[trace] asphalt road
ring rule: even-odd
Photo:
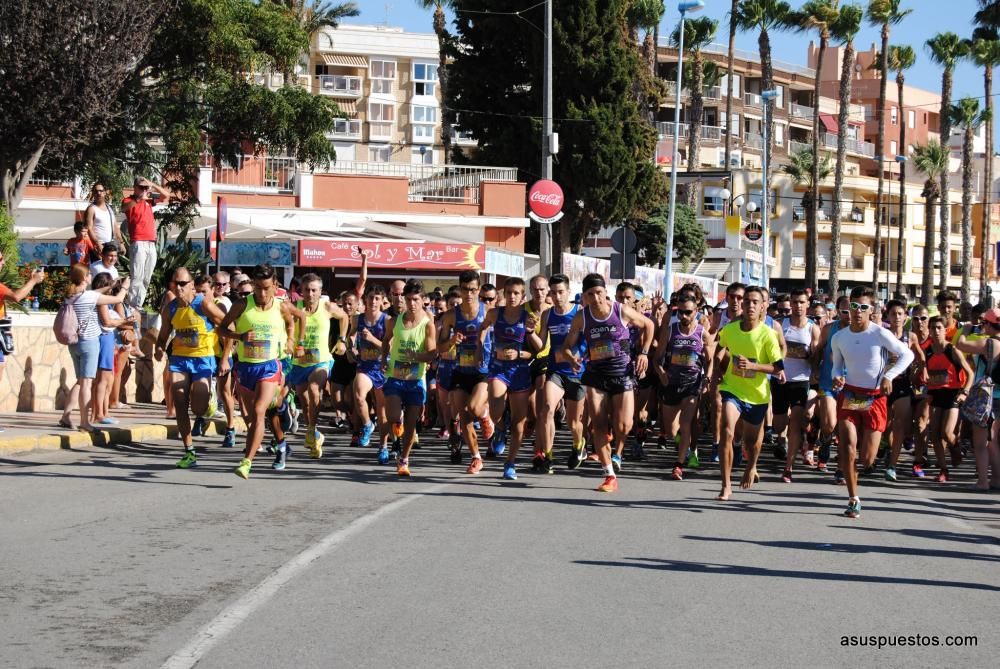
[[[392,468],[376,465],[373,450],[350,449],[339,435],[319,463],[293,456],[286,472],[272,472],[262,456],[248,482],[232,475],[238,453],[210,447],[195,470],[176,470],[178,447],[165,443],[80,451],[39,452],[0,461],[0,622],[4,637],[0,665],[14,667],[460,667],[723,666],[995,666],[999,644],[995,635],[1000,587],[1000,496],[971,492],[968,463],[950,485],[870,482],[862,490],[863,516],[855,521],[844,518],[845,494],[826,474],[802,473],[794,484],[782,484],[768,459],[761,485],[717,503],[717,472],[710,465],[682,482],[666,481],[668,454],[653,451],[648,462],[627,465],[617,495],[592,492],[600,479],[596,468],[541,477],[523,469],[516,483],[501,482],[497,462],[473,478],[448,463],[443,445],[431,439],[412,459],[413,479],[399,482]],[[841,645],[850,635],[904,635],[917,646],[873,648]],[[976,645],[944,646],[948,635],[977,636]]]

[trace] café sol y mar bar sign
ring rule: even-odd
[[[480,271],[484,269],[486,257],[485,245],[478,244],[413,243],[403,242],[381,241],[375,242],[316,240],[302,239],[298,245],[298,265],[305,267],[348,267],[360,265],[361,253],[367,255],[369,268],[389,268],[460,271],[468,269]]]

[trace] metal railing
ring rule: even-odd
[[[362,78],[357,76],[333,75],[318,75],[317,77],[319,84],[319,92],[326,95],[346,97],[360,97],[362,94]]]
[[[210,155],[205,155],[203,159],[203,166],[212,167],[212,184],[228,191],[254,193],[293,193],[297,171],[297,161],[294,157],[284,156],[258,156],[248,155],[240,156],[236,166],[218,162]]]
[[[73,185],[73,181],[46,177],[41,175],[35,174],[27,181],[28,185],[50,187],[57,186],[64,187]]]
[[[762,135],[754,133],[746,132],[743,136],[745,148],[761,150],[763,147],[763,139]]]
[[[721,100],[722,96],[722,91],[720,86],[713,86],[711,87],[705,87],[703,90],[703,98],[709,100]]]
[[[717,141],[721,140],[723,129],[717,126],[710,126],[702,125],[700,134],[702,139]]]
[[[791,102],[789,104],[789,112],[791,116],[796,118],[811,119],[814,113],[814,109],[815,108]]]
[[[852,139],[846,139],[846,151],[868,157],[874,157],[875,152],[873,143]],[[838,134],[826,132],[823,135],[823,142],[824,147],[836,150],[838,143]]]
[[[675,122],[657,122],[657,131],[661,138],[672,138],[675,130]],[[689,125],[681,122],[679,130],[679,137],[688,137]]]
[[[746,92],[744,95],[744,104],[757,107],[762,107],[762,99],[759,94],[750,92]]]
[[[404,163],[377,163],[354,161],[337,161],[328,168],[328,173],[404,177],[409,181],[408,197],[410,202],[431,201],[471,203],[478,204],[480,196],[480,186],[483,181],[517,182],[517,168],[444,165],[416,165]]]
[[[726,240],[726,226],[724,218],[710,217],[699,217],[698,222],[707,230],[706,239],[713,240]]]
[[[806,143],[793,140],[789,140],[788,150],[790,154],[797,154],[804,150],[811,151],[811,144]]]

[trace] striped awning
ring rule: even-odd
[[[368,68],[368,62],[367,58],[363,56],[339,54],[323,54],[322,57],[325,65],[330,66],[335,66],[364,69]]]
[[[357,117],[357,102],[353,100],[335,100],[336,103],[340,111],[339,117],[352,119]]]

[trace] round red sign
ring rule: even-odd
[[[564,198],[562,189],[556,182],[549,180],[538,180],[531,188],[528,198],[529,208],[534,215],[542,219],[550,219],[558,215],[562,209]]]

